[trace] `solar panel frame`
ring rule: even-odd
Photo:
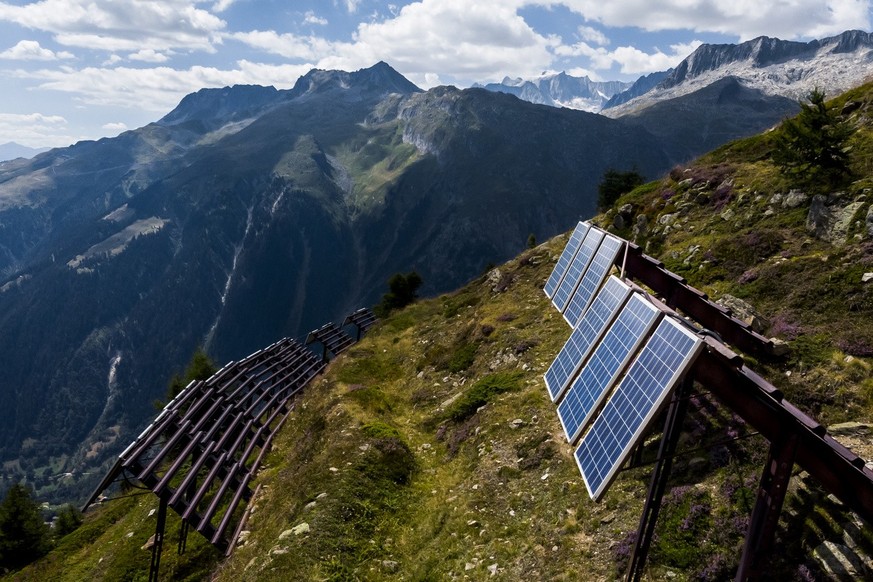
[[[634,293],[628,300],[600,341],[559,404],[558,409],[558,416],[570,444],[574,444],[583,431],[593,420],[595,415],[621,375],[664,313],[638,293]]]
[[[594,348],[630,295],[632,289],[617,277],[611,276],[600,290],[591,305],[579,322],[543,377],[548,392],[553,402],[558,401],[566,390]]]
[[[543,289],[544,292],[549,299],[553,298],[555,292],[559,286],[589,229],[589,224],[580,221],[575,228],[557,261],[555,266]]]
[[[688,370],[702,348],[703,341],[670,316],[664,318],[634,361],[597,418],[581,441],[574,455],[590,497],[596,502],[601,498],[665,402],[671,391]]]
[[[559,312],[563,312],[586,270],[590,262],[595,255],[600,243],[605,235],[604,231],[592,226],[588,231],[573,260],[570,264],[565,275],[555,293],[552,302]]]
[[[574,328],[592,301],[598,290],[608,276],[611,268],[615,262],[616,258],[624,245],[621,239],[607,234],[601,242],[594,257],[590,262],[575,291],[563,312],[564,319]]]

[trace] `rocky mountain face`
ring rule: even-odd
[[[530,233],[542,240],[594,213],[597,183],[607,168],[636,169],[656,177],[671,165],[658,140],[643,128],[584,112],[536,106],[502,94],[442,87],[424,93],[384,63],[358,72],[311,71],[288,92],[253,86],[204,90],[184,98],[178,108],[154,124],[117,136],[0,164],[0,274],[0,404],[8,413],[0,428],[3,484],[25,476],[43,499],[64,499],[88,489],[100,471],[82,475],[122,449],[153,412],[152,400],[163,397],[168,379],[201,343],[219,363],[237,359],[281,337],[296,337],[378,299],[390,274],[416,269],[423,278],[425,295],[450,290],[522,249]]]
[[[507,77],[500,83],[491,83],[480,86],[488,90],[512,94],[526,101],[539,104],[576,109],[592,112],[599,112],[614,95],[622,93],[631,87],[630,83],[619,81],[596,82],[590,80],[587,76],[577,77],[563,73],[544,75],[534,79],[511,78]]]
[[[839,35],[805,43],[762,37],[738,44],[702,45],[647,91],[617,95],[605,108],[604,114],[615,117],[639,112],[657,103],[690,94],[726,77],[734,77],[744,86],[770,96],[780,96],[795,100],[802,98],[816,87],[822,88],[831,97],[861,84],[873,73],[873,34],[853,29]]]

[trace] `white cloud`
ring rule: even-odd
[[[495,3],[472,3],[466,0],[424,0],[403,6],[393,19],[359,24],[351,42],[332,44],[333,53],[320,59],[319,67],[353,70],[384,60],[415,81],[423,84],[425,74],[435,72],[461,80],[497,80],[508,71],[521,75],[533,75],[548,67],[553,58],[548,48],[559,43],[557,39],[546,37],[533,30],[517,12],[518,1]]]
[[[314,12],[310,10],[305,13],[304,18],[304,24],[310,24],[324,26],[328,24],[328,20],[326,18],[318,16]]]
[[[112,123],[108,123],[101,125],[102,129],[112,132],[119,133],[127,130],[128,126],[122,122],[114,122]]]
[[[610,42],[604,33],[591,27],[585,26],[580,26],[578,30],[581,40],[588,42],[592,42],[600,46],[608,45]]]
[[[176,69],[168,67],[142,68],[120,67],[108,68],[88,67],[80,69],[69,67],[31,71],[15,71],[15,77],[37,81],[38,89],[62,92],[74,95],[76,100],[87,105],[112,106],[151,111],[164,114],[173,109],[185,95],[205,87],[222,87],[237,84],[273,85],[279,88],[290,88],[300,76],[312,68],[312,64],[290,65],[274,65],[258,63],[243,60],[238,62],[235,69],[225,69],[197,66],[186,69]]]
[[[67,121],[64,117],[56,115],[45,115],[40,113],[22,114],[12,114],[0,113],[0,133],[5,141],[12,141],[30,147],[46,147],[72,143],[77,139],[67,134]]]
[[[219,13],[224,11],[228,9],[231,5],[235,3],[235,0],[219,0],[212,5],[212,10]]]
[[[668,69],[675,66],[703,43],[696,40],[686,44],[675,44],[670,46],[671,52],[665,53],[656,47],[653,53],[647,53],[635,47],[629,46],[623,46],[610,51],[602,47],[594,47],[584,42],[580,42],[572,46],[560,46],[555,49],[555,53],[560,56],[573,57],[583,56],[588,58],[593,69],[603,71],[611,69],[614,65],[618,65],[621,73],[628,74],[644,74]]]
[[[151,63],[162,63],[168,61],[169,57],[152,49],[141,49],[140,51],[128,55],[128,59],[136,61]]]
[[[0,1],[0,20],[14,23],[23,27],[52,33],[56,42],[63,45],[111,51],[136,51],[146,46],[159,52],[175,48],[208,51],[213,51],[215,43],[220,43],[220,33],[226,26],[224,21],[207,11],[197,7],[198,0],[160,0],[132,2],[119,2],[112,0],[42,0],[20,6]]]
[[[316,60],[324,55],[334,52],[334,44],[320,37],[309,37],[299,36],[291,33],[279,34],[274,31],[263,31],[255,30],[248,32],[234,33],[227,36],[252,47],[290,59]]]
[[[10,60],[49,61],[74,58],[73,54],[66,51],[61,51],[55,52],[49,49],[43,47],[36,41],[22,40],[12,47],[4,51],[0,52],[0,59]]]
[[[349,13],[355,13],[357,10],[359,3],[360,5],[360,0],[345,0],[345,4],[347,9]]]
[[[763,35],[785,39],[812,38],[836,34],[849,29],[871,29],[871,0],[781,0],[777,2],[762,2],[758,0],[661,0],[657,2],[645,0],[518,0],[531,5],[564,5],[589,20],[608,26],[636,27],[648,31],[689,29],[698,32],[710,32],[736,36],[742,41]]]

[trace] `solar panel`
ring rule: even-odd
[[[594,297],[597,290],[607,276],[623,244],[621,240],[608,234],[601,243],[594,257],[590,263],[569,303],[564,312],[564,317],[568,322],[574,328]]]
[[[685,329],[671,317],[663,320],[631,366],[576,451],[575,456],[590,496],[596,501],[601,497],[678,380],[685,372],[699,352],[703,341]]]
[[[553,402],[559,398],[571,380],[582,366],[591,349],[598,341],[631,292],[629,287],[616,277],[610,277],[593,301],[591,307],[585,313],[544,376],[545,383]]]
[[[551,299],[567,271],[568,268],[579,248],[588,230],[589,226],[583,222],[579,222],[559,258],[544,288],[545,294]]]
[[[605,233],[593,226],[588,231],[578,251],[569,266],[565,276],[559,285],[553,297],[553,303],[560,313],[565,309],[569,300],[595,253]]]
[[[558,407],[558,415],[570,443],[575,442],[579,435],[592,418],[614,383],[660,317],[662,312],[639,294],[633,294],[594,350]]]

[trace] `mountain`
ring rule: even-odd
[[[661,420],[642,448],[639,466],[620,471],[602,503],[592,503],[542,377],[571,332],[541,290],[568,238],[564,234],[525,251],[449,294],[421,300],[381,321],[304,391],[275,439],[265,467],[249,485],[256,491],[237,547],[227,559],[192,530],[183,555],[165,543],[160,579],[269,580],[340,579],[397,580],[623,580],[659,449]],[[858,474],[873,456],[873,380],[873,201],[867,167],[873,141],[873,83],[827,104],[856,130],[849,143],[851,176],[833,188],[802,189],[771,162],[779,130],[733,142],[624,195],[615,206],[592,218],[597,225],[640,245],[673,272],[789,348],[786,357],[772,360],[739,355],[736,360],[773,384],[773,411],[789,404],[816,418],[809,431],[835,439],[855,452]],[[657,580],[733,580],[771,445],[703,386],[692,391],[642,578]],[[790,475],[766,573],[775,579],[869,580],[873,547],[869,525],[797,465]],[[156,496],[131,494],[101,504],[45,558],[11,577],[15,580],[95,581],[145,578],[149,565],[148,540],[155,530]],[[180,519],[168,512],[166,541],[179,539]]]
[[[376,303],[390,275],[415,269],[424,279],[423,294],[450,290],[520,251],[531,233],[543,240],[594,213],[597,183],[607,168],[636,169],[649,177],[659,175],[672,163],[657,140],[643,128],[584,112],[533,105],[504,94],[440,87],[424,93],[383,62],[356,73],[312,70],[287,91],[247,86],[203,90],[189,96],[159,121],[112,138],[79,143],[26,160],[0,163],[0,363],[0,406],[10,412],[0,426],[0,458],[4,485],[23,477],[44,497],[63,500],[83,493],[99,475],[96,467],[119,451],[151,415],[153,400],[163,398],[168,381],[201,343],[219,363],[241,357],[284,336],[297,337],[360,306]]]
[[[8,142],[4,144],[0,144],[0,162],[11,160],[18,158],[24,158],[28,159],[33,157],[38,154],[49,150],[49,148],[32,148],[13,142]]]
[[[645,109],[656,103],[689,94],[726,77],[734,77],[747,88],[761,91],[764,95],[785,97],[795,100],[805,97],[813,88],[819,87],[832,96],[859,85],[873,75],[873,34],[853,29],[836,36],[808,42],[787,41],[763,36],[740,44],[703,44],[648,91],[617,95],[604,112],[611,117],[618,117]]]
[[[642,95],[648,92],[654,88],[666,78],[674,69],[670,69],[667,71],[655,72],[642,76],[633,83],[630,87],[623,91],[615,94],[606,102],[602,106],[601,111],[615,107]]]
[[[562,73],[543,75],[533,79],[511,78],[507,77],[500,83],[491,83],[484,85],[473,85],[487,90],[512,94],[526,101],[539,104],[564,107],[592,112],[599,112],[605,103],[615,95],[623,92],[630,87],[629,83],[618,81],[596,82],[590,80],[587,76],[577,77]]]
[[[639,125],[660,139],[671,159],[678,163],[682,163],[732,140],[756,134],[773,126],[783,119],[796,113],[800,109],[797,101],[777,95],[769,95],[758,89],[747,87],[737,77],[727,76],[690,93],[656,103],[644,109],[626,114],[620,118],[630,124]]]

